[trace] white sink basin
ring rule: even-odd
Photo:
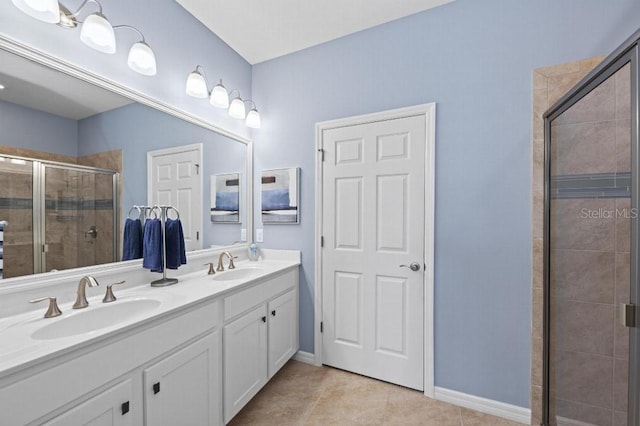
[[[250,267],[250,268],[235,269],[219,272],[211,278],[215,281],[229,281],[240,280],[250,278],[259,274],[264,270],[261,268]]]
[[[66,316],[46,320],[51,322],[39,328],[32,333],[32,338],[38,340],[48,340],[67,337],[90,332],[115,325],[133,318],[145,315],[157,308],[163,303],[161,301],[153,299],[131,299],[129,300],[119,300],[109,304],[91,305],[87,308],[73,312]]]

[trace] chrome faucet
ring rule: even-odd
[[[223,261],[223,257],[226,255],[229,259],[229,262],[228,269],[235,269],[234,261],[237,257],[231,255],[229,251],[225,251],[220,254],[217,267],[216,270],[219,272],[224,271]]]
[[[94,277],[90,276],[83,276],[78,283],[77,296],[76,300],[73,306],[73,309],[77,309],[86,308],[89,304],[86,298],[86,286],[94,287],[99,285],[97,281]]]

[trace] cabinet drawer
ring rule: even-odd
[[[297,284],[297,269],[295,269],[261,283],[255,285],[224,298],[224,322],[244,312],[293,287]]]

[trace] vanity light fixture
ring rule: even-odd
[[[12,0],[12,2],[19,10],[32,17],[41,21],[49,23],[58,23],[60,20],[60,12],[59,5],[57,0]]]
[[[244,102],[240,96],[240,92],[234,89],[231,93],[236,92],[239,94],[232,100],[228,111],[230,116],[237,119],[245,119],[246,113]]]
[[[207,98],[209,95],[204,69],[199,65],[197,65],[194,71],[193,71],[188,75],[186,85],[186,91],[187,95],[198,98]]]
[[[251,100],[243,100],[240,95],[239,91],[235,89],[229,93],[220,79],[218,84],[209,92],[208,87],[208,83],[205,71],[201,65],[197,65],[195,69],[188,75],[186,83],[186,93],[190,96],[203,99],[209,97],[210,105],[220,108],[228,108],[228,112],[231,117],[244,120],[246,125],[251,128],[260,128],[261,123],[259,114],[255,103]],[[252,108],[247,115],[244,102],[251,102]],[[230,101],[231,95],[235,92],[237,95]]]
[[[104,16],[101,11],[88,16],[83,23],[80,35],[81,41],[86,45],[98,51],[109,54],[114,54],[116,51],[116,42],[114,29],[105,16]]]
[[[210,98],[210,103],[214,106],[220,108],[229,108],[229,95],[226,89],[222,83],[221,78],[220,81],[212,90]]]
[[[116,53],[116,40],[114,30],[120,28],[128,28],[139,34],[142,40],[135,43],[130,49],[127,63],[131,69],[143,75],[152,76],[157,73],[155,56],[152,50],[146,42],[143,34],[134,27],[127,25],[112,26],[104,14],[101,3],[97,0],[84,0],[75,12],[71,12],[63,5],[54,0],[12,0],[13,4],[19,9],[30,16],[44,22],[54,23],[64,28],[73,29],[82,24],[80,39],[86,45],[103,53],[112,54]],[[97,5],[99,10],[87,16],[83,22],[78,19],[80,13],[89,2]]]
[[[246,121],[245,122],[247,126],[251,128],[258,129],[261,127],[261,122],[260,115],[258,112],[254,102],[250,100],[249,100],[253,105],[253,107],[249,112],[246,117]]]
[[[146,42],[143,34],[135,27],[128,25],[119,25],[112,28],[117,29],[124,28],[129,29],[137,33],[143,40],[134,43],[130,49],[127,62],[129,67],[133,70],[141,74],[151,76],[155,75],[157,71],[156,66],[156,60],[153,51]]]

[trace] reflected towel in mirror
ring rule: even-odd
[[[122,259],[123,261],[142,258],[143,256],[143,232],[141,223],[139,219],[133,219],[127,218],[124,225],[123,242],[123,252]]]
[[[143,268],[149,269],[153,272],[163,272],[162,245],[162,231],[160,219],[147,219],[144,226],[143,245]]]
[[[187,263],[186,260],[185,246],[183,230],[180,220],[167,218],[165,222],[166,248],[166,264],[168,269],[178,269],[179,266]]]

